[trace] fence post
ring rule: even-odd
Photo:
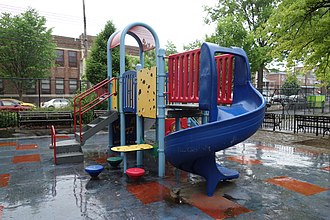
[[[296,115],[294,115],[294,121],[293,119],[294,127],[294,133],[296,133]]]
[[[41,105],[41,83],[39,82],[41,82],[39,78],[38,80],[38,106],[40,109]]]
[[[20,124],[19,121],[19,112],[16,112],[16,125],[18,128]]]
[[[316,116],[316,136],[318,136],[319,126],[317,125],[319,125],[318,121],[319,123],[319,118],[320,117]]]
[[[284,115],[284,111],[285,105],[284,101],[281,101],[282,109],[282,115]]]

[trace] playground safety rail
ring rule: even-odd
[[[92,109],[96,106],[102,103],[108,99],[110,97],[117,94],[117,78],[114,77],[110,79],[105,79],[99,83],[88,89],[74,98],[74,132],[76,135],[77,129],[77,115],[78,113],[79,121],[79,129],[80,141],[82,141],[82,129],[83,127],[82,122],[82,118],[85,113]],[[83,99],[91,94],[96,91],[100,91],[104,93],[100,94],[97,94],[97,97],[91,101],[84,105],[82,105],[82,101]],[[105,90],[103,89],[111,83],[112,81],[115,89],[113,93],[109,93],[108,90],[109,89]]]
[[[52,124],[51,129],[51,140],[54,153],[54,164],[56,165],[57,160],[56,153],[56,134],[54,126]]]
[[[168,102],[177,102],[198,103],[199,99],[199,95],[198,93],[199,89],[200,61],[200,49],[197,49],[177,54],[173,54],[168,57],[168,78]],[[234,56],[229,54],[224,54],[215,56],[217,70],[218,76],[218,104],[232,104],[232,82],[233,62]]]

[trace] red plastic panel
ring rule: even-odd
[[[165,136],[175,131],[175,118],[166,118],[165,121]],[[186,118],[180,118],[180,125],[181,129],[185,129],[188,128],[188,119]]]
[[[200,49],[194,50],[182,53],[170,55],[168,64],[169,70],[169,82],[168,86],[169,94],[169,102],[181,102],[198,103],[198,94],[199,72],[199,63]]]
[[[198,103],[199,99],[198,95],[199,87],[200,56],[200,49],[196,49],[191,51],[170,55],[168,59],[168,79],[169,77],[168,86],[168,102],[177,102]],[[234,56],[232,55],[226,54],[224,55],[220,55],[215,57],[217,67],[218,77],[218,83],[219,87],[218,92],[218,104],[232,104],[232,80],[233,62]]]

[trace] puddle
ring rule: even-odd
[[[330,146],[330,138],[326,139],[327,138],[320,138],[316,139],[308,139],[308,140],[293,142],[297,144],[301,144],[303,145],[316,147],[323,148],[329,148]]]
[[[260,160],[264,166],[281,167],[285,166],[300,167],[317,167],[329,165],[330,156],[326,154],[319,153],[315,151],[312,151],[299,148],[279,145],[266,146],[252,143],[241,143],[227,149],[223,152],[216,153],[217,161],[220,162],[224,160],[224,157],[237,156],[237,155],[248,158],[252,160]]]

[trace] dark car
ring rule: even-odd
[[[13,100],[1,99],[0,100],[0,110],[2,110],[14,112],[27,110],[31,110],[33,108],[30,106],[23,106],[21,105],[17,102]]]

